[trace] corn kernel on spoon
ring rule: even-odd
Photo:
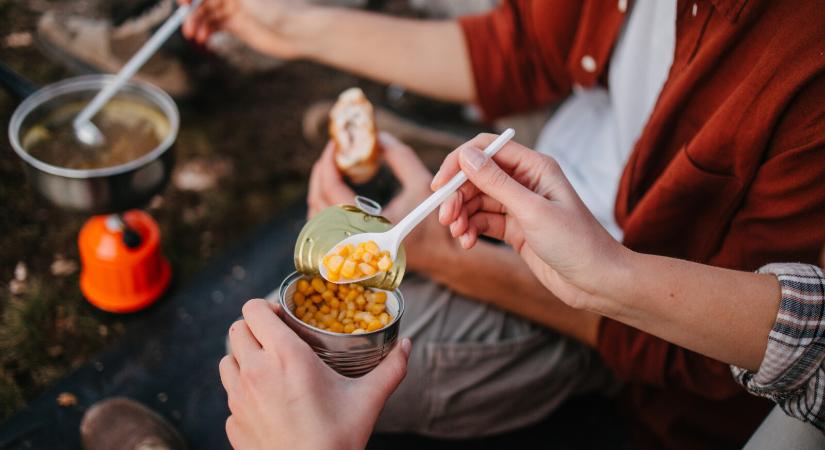
[[[341,248],[350,245],[355,248],[370,241],[374,242],[381,251],[389,251],[390,260],[395,262],[401,242],[419,224],[466,181],[468,177],[460,170],[451,180],[428,197],[397,224],[387,231],[379,233],[362,233],[351,235],[337,244],[323,257],[323,261],[319,266],[321,276],[326,280],[338,284],[359,282],[373,277],[384,271],[378,271],[368,275],[363,274],[359,277],[349,277],[341,275],[341,265],[344,261],[338,260],[332,265],[339,270],[331,274],[327,263],[328,259],[338,255]],[[492,158],[515,134],[513,128],[508,128],[489,145],[484,151],[487,156]]]

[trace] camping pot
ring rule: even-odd
[[[392,349],[397,340],[401,317],[404,311],[404,300],[399,290],[387,291],[387,311],[393,319],[384,327],[375,331],[358,334],[348,334],[332,332],[316,328],[301,321],[293,312],[294,307],[293,296],[298,281],[305,276],[295,271],[283,281],[278,290],[278,301],[283,311],[282,317],[287,325],[298,334],[327,365],[340,374],[350,377],[359,377],[374,369]]]
[[[48,85],[36,91],[24,80],[0,63],[0,82],[14,94],[24,99],[14,112],[9,123],[8,134],[11,147],[25,163],[25,170],[36,190],[55,205],[66,210],[98,215],[120,212],[143,206],[167,184],[174,162],[173,146],[176,140],[179,126],[179,112],[174,102],[165,92],[145,82],[131,81],[125,84],[115,97],[135,102],[154,109],[164,116],[168,123],[168,133],[156,148],[141,157],[120,165],[94,169],[72,169],[51,165],[35,158],[27,152],[21,143],[22,138],[30,128],[44,119],[48,113],[60,107],[80,101],[90,101],[95,94],[115,78],[109,75],[93,75],[71,78]]]

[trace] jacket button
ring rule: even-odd
[[[628,4],[628,0],[618,0],[618,4],[617,5],[619,12],[624,13],[626,12]]]
[[[581,60],[581,65],[583,69],[587,72],[592,73],[596,71],[597,65],[595,59],[589,55],[584,55]]]
[[[691,13],[693,17],[696,17],[698,12],[698,7],[697,3],[693,3]]]

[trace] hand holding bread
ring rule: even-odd
[[[334,159],[339,170],[352,182],[356,184],[363,184],[370,180],[377,172],[380,167],[381,149],[379,142],[373,106],[360,88],[350,88],[341,93],[330,112],[329,125],[329,135],[335,146]]]

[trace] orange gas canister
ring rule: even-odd
[[[159,298],[168,286],[171,278],[171,269],[160,248],[160,234],[158,224],[146,213],[139,210],[132,210],[121,215],[94,216],[85,223],[79,234],[78,241],[82,267],[80,278],[80,287],[87,300],[97,307],[108,312],[123,313],[133,312],[149,306]]]

